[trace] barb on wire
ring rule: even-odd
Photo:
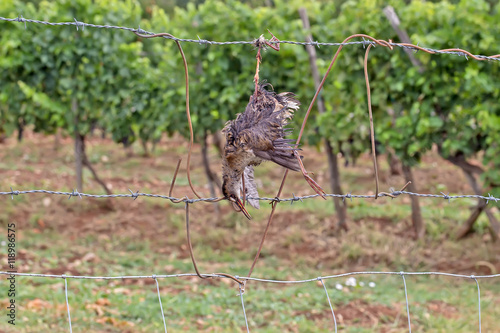
[[[21,14],[15,19],[13,20],[19,22],[24,22],[25,30],[27,29],[26,21]]]
[[[12,187],[10,187],[11,190],[10,195],[11,193],[11,197],[12,201],[14,199],[14,195],[18,196],[17,195],[19,194],[18,191],[13,191]]]
[[[137,29],[128,27],[111,25],[103,25],[73,21],[67,22],[50,22],[41,20],[27,19],[20,15],[18,17],[10,18],[0,17],[0,21],[24,23],[26,29],[26,23],[32,23],[53,26],[84,26],[89,28],[114,29],[134,32],[146,35],[154,35],[154,32],[146,31],[140,28]],[[408,43],[402,43],[386,42],[389,46],[414,50],[415,51],[423,51],[432,54],[448,54],[458,56],[469,57],[475,60],[480,60],[500,61],[500,54],[487,56],[483,55],[474,55],[468,51],[459,48],[443,49],[434,49]],[[307,41],[271,40],[267,42],[272,45],[278,44],[302,45],[300,46],[311,45],[318,47],[323,46],[329,46],[333,47],[353,45],[360,45],[365,46],[371,44],[376,44],[376,42],[364,40],[365,41],[341,42],[327,42]],[[164,38],[170,39],[179,42],[184,42],[214,45],[234,45],[238,44],[247,45],[254,45],[255,41],[213,41],[201,39],[178,38],[173,36],[164,36]]]
[[[80,193],[79,193],[77,189],[74,189],[69,195],[68,200],[69,200],[74,196],[79,196],[81,200],[82,197]]]
[[[138,197],[138,195],[139,191],[137,191],[134,193],[130,188],[129,191],[131,192],[134,202]]]
[[[77,31],[79,30],[79,26],[83,27],[82,28],[82,31],[84,31],[84,28],[86,24],[82,22],[79,22],[75,17],[74,20],[76,27]]]

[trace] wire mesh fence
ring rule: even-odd
[[[290,285],[313,283],[320,283],[325,293],[327,303],[331,312],[334,333],[338,331],[337,318],[335,314],[335,309],[324,281],[356,276],[369,275],[401,276],[408,324],[408,332],[412,330],[409,293],[405,277],[422,276],[438,276],[452,278],[473,280],[477,287],[478,329],[481,333],[481,299],[479,279],[500,279],[500,274],[480,275],[469,275],[435,271],[427,272],[403,272],[362,271],[315,277],[298,280],[280,280],[247,276],[243,277],[226,273],[200,273],[195,265],[196,273],[135,275],[113,276],[95,276],[56,274],[20,273],[15,270],[0,271],[0,275],[4,275],[8,278],[19,277],[64,279],[64,289],[69,330],[71,333],[74,325],[71,319],[70,303],[68,299],[71,290],[68,286],[68,280],[144,280],[153,279],[155,283],[160,314],[164,331],[167,332],[169,318],[164,314],[159,280],[169,280],[177,278],[198,277],[205,279],[228,279],[237,283],[241,301],[242,321],[244,321],[247,333],[251,329],[247,315],[244,297],[246,284],[250,281],[263,284]],[[0,196],[11,196],[12,200],[17,195],[25,195],[44,194],[73,197],[86,198],[103,198],[107,199],[126,198],[136,199],[143,196],[170,200],[174,203],[187,205],[199,202],[210,203],[220,198],[201,198],[197,199],[179,198],[157,194],[150,194],[130,191],[130,194],[97,195],[86,193],[80,193],[75,190],[71,192],[39,190],[16,191],[12,189],[8,192],[0,192]],[[466,198],[482,199],[488,202],[493,201],[497,202],[498,198],[492,196],[462,195],[456,195],[442,194],[438,195],[407,192],[403,191],[399,192],[393,191],[392,195],[396,196],[404,194],[448,200]],[[303,196],[299,197],[294,194],[292,198],[255,198],[253,199],[275,202],[295,202],[318,197],[318,195]],[[327,196],[340,197],[344,199],[373,199],[375,195],[356,195],[350,194],[344,195],[328,194]]]
[[[334,306],[333,306],[326,286],[323,280],[336,279],[343,277],[366,275],[386,275],[401,276],[403,284],[407,318],[408,322],[408,332],[412,332],[409,294],[405,277],[420,276],[440,276],[453,278],[470,279],[474,281],[477,287],[478,325],[478,332],[482,333],[481,324],[481,296],[479,283],[478,279],[489,279],[500,278],[500,274],[484,275],[467,275],[442,272],[388,272],[365,271],[361,272],[352,272],[334,275],[324,276],[300,280],[275,280],[262,278],[248,277],[236,277],[241,279],[245,282],[239,285],[239,291],[238,295],[241,299],[242,311],[242,315],[247,332],[250,332],[244,299],[244,284],[248,281],[287,285],[320,282],[324,290],[327,301],[332,314],[332,320],[334,332],[338,330]],[[159,308],[164,330],[166,333],[168,319],[164,314],[159,284],[158,279],[169,279],[187,277],[195,277],[198,275],[189,273],[181,274],[161,275],[119,276],[83,276],[44,274],[21,273],[5,271],[0,271],[0,275],[41,278],[45,278],[64,279],[64,288],[67,312],[69,331],[72,332],[72,325],[69,300],[68,279],[115,280],[121,280],[132,279],[136,280],[147,279],[153,279],[155,282],[159,304]],[[221,279],[229,279],[225,274],[216,274],[203,274],[204,278]]]

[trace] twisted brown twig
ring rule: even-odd
[[[198,277],[204,279],[208,277],[201,275],[198,269],[195,258],[194,257],[190,235],[190,229],[189,208],[189,203],[185,203],[185,212],[186,230],[187,242],[191,259],[196,273]]]
[[[199,278],[204,279],[205,279],[212,276],[207,276],[200,273],[198,269],[194,255],[190,234],[190,228],[189,207],[189,203],[186,202],[185,207],[186,232],[187,240],[188,247],[191,259],[196,273]],[[238,283],[242,288],[244,290],[245,283],[234,276],[226,273],[213,273],[214,275],[218,275],[230,278],[231,279]]]
[[[190,174],[190,165],[194,136],[192,122],[190,113],[189,98],[189,77],[187,61],[181,45],[178,40],[174,40],[178,48],[182,58],[185,72],[185,80],[186,102],[186,113],[188,121],[190,133],[190,137],[188,154],[186,170],[188,180],[191,190],[198,198],[202,198],[196,191],[191,181]],[[168,33],[161,33],[150,35],[145,35],[134,32],[138,36],[144,38],[166,37],[175,38],[174,36]]]
[[[181,161],[182,163],[182,158],[179,158],[174,174],[172,179],[169,191],[169,197],[172,197],[172,193],[174,188],[177,176],[180,167]],[[173,200],[170,200],[174,203],[178,203]]]
[[[369,115],[370,127],[370,135],[372,151],[372,155],[375,175],[375,199],[377,199],[379,194],[379,183],[377,163],[377,159],[375,147],[375,143],[374,130],[372,110],[371,101],[371,94],[368,73],[368,58],[369,52],[373,44],[370,44],[367,48],[365,55],[364,62],[364,71],[367,93],[367,98]]]
[[[268,30],[272,37],[269,41],[264,38],[264,35],[262,35],[258,38],[253,41],[254,46],[259,50],[257,50],[256,61],[257,59],[256,66],[256,72],[254,78],[255,87],[254,96],[257,96],[258,87],[259,79],[260,64],[262,60],[261,51],[261,49],[266,47],[268,46],[277,51],[281,50],[280,49],[279,39],[277,38]]]
[[[399,193],[397,195],[391,194],[393,193],[383,192],[379,192],[378,195],[381,196],[387,196],[392,198],[396,198],[396,197],[401,194]],[[397,192],[400,192],[404,191],[407,187],[408,186],[413,182],[409,181]]]

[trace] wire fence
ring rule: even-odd
[[[40,24],[52,26],[74,26],[78,29],[92,28],[105,29],[116,29],[140,34],[153,35],[158,33],[144,30],[139,27],[135,28],[111,25],[102,25],[78,21],[75,17],[74,21],[66,22],[50,22],[41,20],[29,19],[25,18],[21,15],[15,18],[10,18],[0,17],[0,21],[23,23],[27,29],[27,23]],[[391,41],[383,43],[392,47],[396,47],[418,51],[422,51],[434,54],[447,54],[466,57],[470,57],[476,60],[481,60],[500,61],[500,54],[488,56],[484,55],[475,55],[465,50],[455,49],[441,50],[414,45],[406,43],[395,43]],[[342,42],[296,41],[285,40],[273,41],[267,41],[268,43],[273,44],[310,45],[318,47],[323,46],[330,46],[335,47],[342,46],[361,45],[365,47],[369,45],[375,46],[380,44],[373,41],[363,39],[362,41]],[[233,45],[238,44],[255,45],[256,40],[246,41],[217,41],[202,39],[198,36],[198,39],[186,38],[178,38],[174,36],[161,36],[164,38],[173,40],[179,42],[197,43],[201,45]]]
[[[0,271],[0,275],[40,278],[64,278],[64,288],[69,329],[72,333],[72,326],[70,307],[68,296],[68,279],[81,280],[79,279],[100,280],[151,279],[155,281],[159,305],[164,331],[167,332],[167,319],[164,312],[160,290],[159,279],[165,279],[189,277],[199,277],[203,279],[230,279],[238,283],[239,294],[246,331],[250,333],[250,328],[244,301],[245,286],[248,281],[252,281],[260,283],[266,283],[287,285],[320,282],[325,293],[332,317],[334,332],[338,332],[337,318],[324,280],[361,275],[397,275],[401,276],[403,283],[408,324],[408,331],[411,333],[411,317],[410,304],[405,276],[438,276],[471,279],[475,281],[477,287],[478,307],[478,331],[481,333],[481,303],[480,288],[478,279],[487,279],[500,278],[500,274],[482,275],[468,275],[443,272],[395,272],[363,271],[324,276],[298,280],[280,280],[250,277],[242,277],[225,273],[217,273],[207,274],[199,272],[193,259],[196,273],[191,273],[160,275],[155,274],[149,275],[125,276],[99,276],[40,274],[30,273],[19,273],[15,271]],[[101,195],[85,193],[81,193],[76,190],[69,192],[59,191],[37,190],[16,191],[12,189],[7,192],[0,192],[0,195],[13,197],[19,195],[42,194],[68,196],[68,200],[73,197],[86,198],[131,198],[135,200],[139,197],[150,197],[170,200],[174,203],[185,203],[187,208],[188,204],[199,202],[212,202],[220,200],[220,198],[208,198],[190,199],[186,197],[180,198],[164,195],[133,192],[123,194]],[[496,202],[500,199],[491,195],[486,196],[474,195],[425,194],[402,191],[393,191],[386,194],[382,192],[379,196],[387,196],[392,198],[402,195],[416,196],[450,200],[456,199],[470,198]],[[292,203],[320,196],[316,195],[300,196],[294,195],[290,198],[272,198],[260,197],[252,199],[274,202],[288,202]],[[358,195],[350,194],[327,194],[326,197],[336,197],[344,199],[374,199],[376,195]],[[190,241],[188,241],[191,249]]]
[[[86,276],[20,273],[13,271],[0,271],[0,275],[26,277],[64,279],[64,288],[69,329],[72,333],[72,323],[70,309],[68,279],[114,280],[135,279],[154,279],[158,298],[159,309],[162,319],[164,331],[167,332],[168,320],[164,313],[159,280],[166,279],[188,277],[194,277],[218,279],[231,279],[238,284],[239,294],[246,331],[251,332],[245,306],[244,294],[246,282],[250,281],[285,285],[320,282],[325,293],[332,316],[332,322],[335,332],[337,332],[337,317],[324,280],[360,275],[392,275],[401,276],[403,284],[408,322],[408,329],[410,333],[412,328],[409,295],[405,277],[432,275],[473,280],[477,287],[478,309],[478,331],[481,332],[481,299],[479,279],[486,279],[499,278],[500,274],[484,275],[477,276],[457,274],[442,272],[386,272],[364,271],[317,277],[301,280],[278,280],[250,277],[241,277],[225,273],[202,274],[198,270],[195,262],[189,237],[189,230],[188,205],[200,202],[216,202],[224,198],[198,198],[176,197],[169,195],[143,193],[138,191],[129,193],[102,195],[98,194],[81,193],[76,190],[70,192],[64,191],[53,191],[41,189],[29,190],[15,190],[10,187],[10,191],[0,192],[0,196],[17,196],[21,195],[42,194],[66,196],[70,199],[74,197],[105,198],[130,198],[134,200],[140,197],[149,197],[169,200],[173,203],[183,203],[186,207],[186,218],[188,237],[188,244],[196,273],[161,275],[119,276]],[[359,45],[367,47],[379,45],[391,48],[395,47],[436,54],[446,54],[465,57],[477,60],[500,61],[500,55],[474,55],[468,51],[456,48],[439,50],[406,43],[397,43],[375,39],[367,40],[363,37],[363,41],[334,42],[271,40],[265,42],[269,44],[277,44],[306,45],[336,47]],[[437,194],[430,194],[391,190],[390,192],[382,192],[375,194],[326,194],[327,197],[346,199],[375,199],[379,197],[396,198],[402,195],[448,200],[463,199],[479,199],[488,203],[493,200],[496,204],[500,199],[490,194],[486,196],[473,194],[453,195],[443,193]],[[156,33],[138,28],[110,25],[102,25],[78,21],[76,17],[72,22],[50,22],[32,19],[27,19],[20,15],[15,18],[8,18],[0,17],[0,21],[24,24],[26,29],[28,24],[40,24],[52,26],[74,26],[77,30],[89,28],[122,30],[145,35],[155,35]],[[197,43],[201,45],[215,45],[219,46],[240,44],[255,46],[258,39],[249,41],[215,41],[198,38],[197,39],[181,38],[166,35],[161,37],[178,42]],[[296,196],[292,193],[291,197],[258,197],[246,197],[255,200],[268,201],[272,203],[287,202],[293,203],[318,197],[318,194],[301,196]]]
[[[403,271],[397,272],[359,271],[333,275],[323,276],[300,280],[278,280],[249,277],[239,277],[244,281],[239,286],[239,292],[238,296],[241,298],[242,312],[245,323],[246,331],[250,332],[244,301],[244,284],[248,281],[252,281],[260,283],[268,283],[288,285],[293,284],[300,284],[316,282],[320,282],[324,290],[332,315],[334,333],[338,330],[335,310],[330,299],[329,292],[323,280],[336,279],[346,277],[364,275],[386,275],[401,276],[403,283],[408,324],[408,330],[411,333],[411,317],[410,304],[405,276],[438,276],[469,279],[474,280],[477,287],[478,307],[478,332],[482,333],[481,324],[481,293],[478,279],[487,279],[500,278],[500,274],[484,275],[471,275],[455,274],[443,272],[405,272]],[[155,281],[161,315],[163,323],[164,331],[167,332],[167,326],[168,318],[166,318],[163,308],[159,284],[158,279],[165,279],[191,277],[196,277],[197,274],[192,273],[161,275],[117,276],[87,276],[65,275],[22,273],[4,271],[0,271],[0,275],[41,278],[49,278],[64,279],[64,288],[68,319],[69,331],[72,332],[72,324],[68,296],[69,292],[67,279],[73,279],[77,280],[82,279],[99,280],[152,279]],[[217,273],[213,274],[203,274],[203,278],[222,279],[228,279],[228,275]]]
[[[11,191],[4,192],[0,192],[0,195],[9,196],[14,200],[14,196],[32,194],[44,194],[66,196],[70,199],[73,197],[78,197],[81,199],[85,197],[94,198],[131,198],[135,200],[140,197],[159,198],[169,200],[173,203],[180,203],[191,204],[201,202],[215,202],[225,199],[220,197],[204,198],[173,197],[168,195],[134,192],[129,189],[130,193],[114,194],[98,194],[80,193],[76,189],[71,192],[59,191],[53,191],[40,189],[34,190],[22,190],[20,191],[11,189]],[[441,192],[441,194],[435,194],[417,193],[405,191],[392,191],[390,192],[380,192],[376,197],[387,197],[393,199],[401,195],[441,199],[449,200],[460,199],[480,199],[485,200],[487,204],[491,201],[498,202],[500,198],[490,195],[486,196],[470,194],[456,195],[452,195]],[[295,202],[320,197],[318,194],[299,196],[292,195],[292,197],[286,198],[277,197],[273,198],[267,197],[253,197],[249,196],[245,199],[274,202],[290,202],[291,205]],[[326,194],[323,196],[328,197],[346,199],[375,199],[375,194],[356,194],[348,193],[346,194]]]

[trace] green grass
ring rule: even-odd
[[[145,285],[129,284],[119,280],[104,281],[68,279],[68,293],[73,329],[79,331],[125,331],[148,332],[161,330],[162,324],[154,279],[144,281]],[[190,278],[158,279],[168,330],[174,332],[207,330],[211,327],[217,327],[220,332],[239,331],[244,325],[244,317],[236,286],[214,281],[207,282]],[[323,287],[317,282],[283,286],[249,282],[244,296],[245,306],[251,329],[267,332],[297,328],[302,332],[332,331],[333,322]],[[381,327],[405,330],[407,326],[406,308],[402,280],[399,276],[363,276],[356,279],[366,285],[351,288],[344,286],[342,291],[335,289],[335,283],[345,283],[345,278],[324,280],[341,331],[352,332],[378,331]],[[477,291],[474,281],[431,277],[406,277],[412,326],[415,331],[454,332],[468,332],[478,330]],[[20,292],[17,301],[24,305],[15,329],[22,332],[45,331],[66,332],[68,323],[65,304],[64,283],[58,279],[20,277],[17,281]],[[500,311],[495,304],[500,289],[497,283],[481,281],[482,293],[482,318],[483,330],[495,331],[495,319],[500,315]],[[372,308],[382,307],[390,311],[368,321],[361,315],[358,321],[348,316],[351,303]],[[447,313],[441,313],[428,304],[441,304],[446,300]],[[368,282],[375,282],[375,288],[367,287]],[[265,270],[262,275],[267,276]]]

